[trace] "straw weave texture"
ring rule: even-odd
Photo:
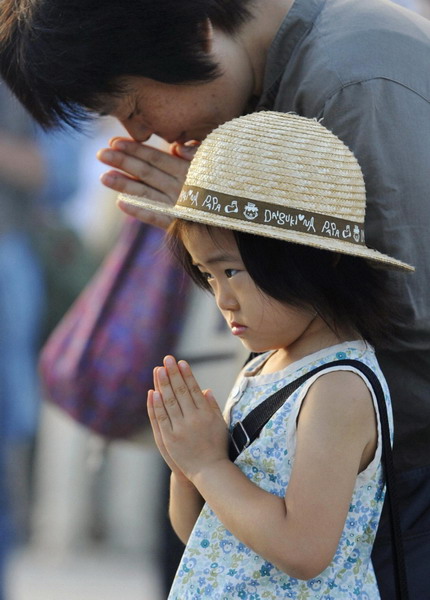
[[[339,217],[364,223],[365,199],[365,189],[361,170],[355,158],[342,141],[337,138],[316,121],[297,116],[271,112],[259,112],[258,119],[247,122],[245,117],[228,122],[214,131],[199,150],[199,160],[192,162],[186,183],[215,191],[283,205],[287,196],[289,207],[317,212],[329,216]],[[236,166],[240,160],[240,169]]]
[[[123,194],[119,197],[124,202],[164,214],[205,224],[233,229],[365,258],[385,267],[406,270],[414,270],[410,265],[367,247],[364,241],[366,194],[362,171],[354,155],[343,142],[316,120],[292,114],[269,111],[250,114],[225,123],[209,134],[199,147],[191,163],[183,190],[175,206],[159,203],[147,198]],[[224,205],[210,206],[211,200],[217,201],[223,196]],[[237,210],[231,211],[233,201]],[[254,213],[249,215],[249,204]]]

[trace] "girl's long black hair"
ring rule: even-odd
[[[342,328],[353,328],[369,343],[384,346],[394,331],[399,317],[396,298],[388,272],[359,257],[336,253],[303,245],[232,230],[245,268],[259,289],[276,300],[292,306],[311,308],[335,331]],[[200,288],[211,291],[210,284],[195,266],[183,242],[184,237],[190,227],[205,227],[212,234],[217,228],[177,219],[170,230],[169,246],[185,270]]]

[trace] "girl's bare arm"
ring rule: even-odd
[[[174,530],[183,543],[186,544],[197,519],[203,506],[204,501],[194,484],[187,480],[179,479],[173,471],[171,475],[170,487],[169,517]]]
[[[335,553],[348,511],[357,474],[370,461],[376,445],[376,430],[374,410],[370,395],[363,381],[355,374],[348,372],[337,372],[321,376],[309,390],[301,411],[297,429],[297,445],[292,476],[285,498],[280,498],[267,492],[255,485],[228,459],[225,428],[214,406],[198,393],[189,367],[168,363],[160,373],[160,391],[154,399],[154,408],[164,443],[171,457],[208,503],[228,530],[257,553],[293,577],[309,579],[319,574],[331,561]]]

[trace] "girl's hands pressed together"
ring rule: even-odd
[[[163,457],[176,476],[192,481],[199,472],[219,461],[228,460],[228,436],[227,427],[220,410],[211,392],[201,390],[196,381],[188,364],[184,361],[177,362],[171,355],[165,358],[163,367],[157,367],[154,371],[154,389],[148,393],[148,412],[157,445]]]

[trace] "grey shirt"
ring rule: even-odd
[[[388,340],[385,348],[377,348],[378,358],[391,389],[395,421],[395,461],[399,471],[430,464],[430,117],[430,22],[385,0],[295,0],[272,45],[267,62],[264,91],[259,101],[258,109],[290,111],[309,117],[315,117],[342,139],[355,154],[362,167],[367,188],[366,238],[368,245],[416,266],[415,274],[392,274],[402,299],[402,316],[396,337]]]

